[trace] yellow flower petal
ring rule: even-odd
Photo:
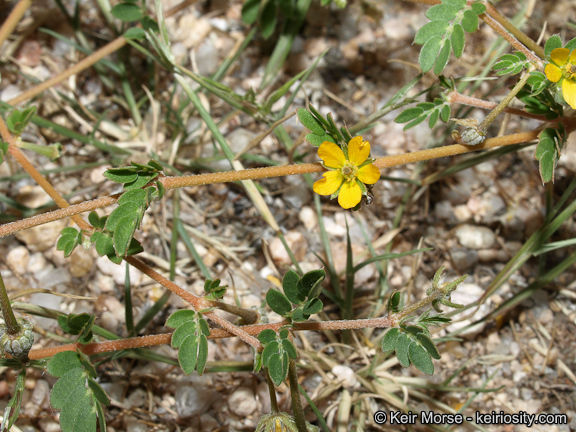
[[[322,195],[331,195],[336,192],[344,180],[339,170],[335,170],[323,173],[324,178],[317,181],[313,184],[313,189],[317,194]]]
[[[345,209],[354,208],[360,201],[362,196],[362,192],[360,187],[356,181],[347,181],[343,184],[338,197],[338,201],[341,206]]]
[[[376,183],[379,179],[381,175],[379,169],[372,164],[369,164],[359,169],[357,178],[364,184],[372,184]]]
[[[564,79],[562,83],[562,90],[563,96],[566,102],[574,109],[576,109],[576,81],[569,79]]]
[[[573,50],[570,55],[568,59],[568,62],[573,63],[573,64],[576,63],[576,50]]]
[[[562,77],[562,73],[560,69],[555,65],[551,63],[550,63],[546,65],[545,70],[545,74],[548,80],[552,81],[553,82],[558,82]]]
[[[570,50],[566,48],[556,48],[558,49],[554,49],[551,53],[551,59],[556,65],[561,66],[565,64],[568,60],[570,52]]]
[[[318,151],[318,155],[323,161],[325,166],[332,168],[341,168],[346,161],[344,154],[340,147],[333,143],[326,141],[320,145]]]
[[[365,162],[367,158],[370,153],[370,146],[369,142],[363,140],[361,136],[357,136],[350,141],[348,145],[348,153],[349,161],[353,163],[358,166]]]

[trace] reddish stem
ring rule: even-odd
[[[172,333],[156,335],[136,337],[112,341],[84,344],[70,344],[33,350],[29,354],[30,359],[35,360],[52,356],[60,352],[80,350],[87,355],[116,351],[120,350],[147,347],[170,343]],[[398,318],[391,316],[386,317],[354,320],[343,320],[319,322],[301,322],[293,324],[293,330],[297,331],[308,330],[316,331],[329,330],[339,330],[373,328],[385,328],[395,326]],[[211,329],[209,339],[217,339],[235,336],[242,337],[237,334],[239,329],[245,335],[255,339],[259,342],[254,336],[266,329],[277,331],[282,327],[290,324],[286,321],[276,323],[260,324],[236,327],[219,317],[227,326],[232,326],[229,331],[222,329]]]

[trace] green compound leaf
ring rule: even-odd
[[[190,321],[195,321],[196,312],[192,310],[178,310],[169,317],[166,322],[166,326],[172,328],[176,328]]]
[[[61,232],[61,236],[57,242],[57,250],[63,251],[65,257],[69,257],[77,246],[81,244],[83,240],[81,231],[71,227],[66,227]]]
[[[99,231],[95,231],[90,239],[91,243],[95,244],[96,252],[101,256],[107,255],[109,253],[114,253],[113,245],[113,241],[111,237],[104,233]]]
[[[277,334],[274,330],[270,329],[266,329],[261,332],[257,336],[259,340],[262,344],[267,344],[275,340],[277,335]]]
[[[451,111],[450,106],[447,102],[439,98],[436,98],[433,103],[427,102],[423,103],[419,103],[416,107],[407,109],[397,116],[394,121],[398,123],[402,123],[409,122],[404,128],[405,131],[423,122],[430,115],[429,125],[431,129],[434,127],[440,117],[446,123],[450,118]]]
[[[198,324],[194,321],[188,321],[182,324],[176,328],[172,335],[171,342],[172,347],[176,349],[181,348],[185,340],[191,335],[195,334],[198,327]]]
[[[134,202],[140,205],[146,202],[147,194],[147,190],[139,189],[131,190],[124,193],[118,200],[118,204],[121,205],[130,202]]]
[[[415,367],[422,372],[428,375],[433,375],[434,371],[434,366],[429,353],[428,353],[424,347],[419,344],[414,342],[410,344],[408,352],[410,360]]]
[[[465,35],[463,27],[459,24],[454,25],[451,37],[452,48],[456,58],[460,58],[463,52],[465,44]]]
[[[286,329],[282,329],[279,334],[272,331],[272,334],[266,330],[260,333],[258,337],[264,346],[261,357],[262,365],[267,368],[270,376],[275,385],[278,386],[286,379],[288,371],[288,362],[289,358],[293,359],[297,358],[297,352],[293,344],[289,339],[289,331]]]
[[[400,335],[400,328],[395,327],[388,330],[382,339],[381,348],[383,352],[389,352],[395,350],[397,346],[398,339]]]
[[[478,15],[483,14],[486,10],[486,6],[481,2],[476,2],[471,5],[471,9],[474,13]]]
[[[298,305],[303,303],[306,299],[306,295],[302,294],[298,289],[298,285],[300,281],[300,276],[294,271],[290,269],[285,275],[282,281],[282,286],[284,293],[289,300],[293,303]]]
[[[421,49],[419,56],[419,64],[423,72],[427,72],[432,69],[435,63],[442,48],[442,36],[433,36],[426,41]]]
[[[302,310],[305,317],[307,314],[307,318],[308,320],[309,316],[320,312],[323,308],[323,304],[321,300],[317,298],[312,298],[306,302]]]
[[[264,366],[268,367],[270,360],[273,355],[278,355],[282,354],[283,350],[282,346],[281,346],[279,341],[276,340],[277,336],[276,335],[274,340],[266,344],[262,353],[262,359]]]
[[[89,213],[88,219],[89,223],[95,228],[99,229],[103,229],[104,228],[105,220],[107,219],[101,218],[100,218],[96,212],[94,211],[93,211]]]
[[[466,10],[463,15],[462,22],[462,26],[465,31],[471,33],[477,31],[479,22],[478,15],[471,10]]]
[[[78,353],[74,351],[65,351],[55,355],[47,364],[47,372],[54,377],[59,378],[65,375],[69,370],[82,367],[82,363],[80,357]]]
[[[13,134],[17,135],[21,135],[36,113],[36,107],[32,106],[21,111],[17,109],[15,109],[10,113],[6,119],[6,123],[9,129]]]
[[[466,6],[466,0],[443,0],[444,5],[445,4],[449,4],[455,6],[459,9],[461,9]]]
[[[565,139],[565,133],[557,129],[550,128],[546,128],[539,135],[540,140],[537,146],[534,157],[540,162],[540,173],[543,183],[554,181],[554,175],[560,154],[559,151],[564,147]]]
[[[569,50],[571,51],[575,49],[576,49],[576,38],[574,38],[568,42],[564,47]]]
[[[179,363],[183,371],[188,375],[197,370],[198,374],[202,375],[204,371],[208,354],[208,346],[207,337],[210,333],[209,327],[206,321],[198,314],[191,310],[180,310],[171,315],[166,322],[167,327],[176,328],[171,339],[171,346],[178,350],[178,357]]]
[[[423,109],[418,107],[413,107],[415,108],[409,108],[405,110],[397,116],[394,120],[397,123],[405,123],[415,119],[420,116],[424,111]]]
[[[85,313],[82,314],[58,315],[57,320],[61,328],[67,333],[74,335],[79,335],[78,341],[81,343],[89,343],[93,337],[92,329],[96,316]]]
[[[97,401],[104,405],[108,405],[110,404],[110,400],[108,396],[102,387],[95,381],[91,379],[88,380],[88,385],[93,394]]]
[[[138,178],[138,174],[132,170],[127,168],[116,168],[112,169],[105,171],[103,175],[110,180],[119,183],[130,183],[134,181]]]
[[[389,313],[395,313],[399,312],[401,299],[402,299],[401,294],[399,291],[395,291],[395,292],[391,294],[388,300],[387,307],[388,314]]]
[[[289,339],[285,338],[283,339],[282,340],[282,347],[287,354],[288,354],[289,358],[294,359],[298,357],[296,349],[293,344]]]
[[[270,288],[266,296],[266,301],[269,306],[273,311],[282,316],[288,316],[292,310],[292,306],[290,302],[286,296],[282,293],[272,288]]]
[[[545,55],[548,59],[550,57],[551,53],[554,49],[561,48],[562,46],[562,40],[560,36],[561,35],[556,34],[552,36],[546,41],[544,49]]]
[[[153,172],[151,173],[138,173],[138,176],[136,180],[130,183],[125,183],[123,187],[127,190],[139,188],[141,188],[145,186],[156,177],[160,174],[157,172]]]
[[[493,65],[492,69],[495,71],[498,76],[509,74],[517,74],[521,72],[524,68],[528,68],[531,63],[527,60],[525,55],[520,52],[512,54],[506,54],[500,57],[497,62]]]
[[[273,33],[275,29],[277,22],[277,2],[272,0],[266,3],[262,12],[260,23],[261,27],[262,37],[267,40]]]
[[[435,75],[440,75],[446,66],[448,62],[452,48],[451,41],[449,40],[445,40],[441,50],[439,54],[435,64],[434,71]]]
[[[220,286],[221,279],[212,280],[208,279],[205,282],[204,289],[207,294],[207,298],[214,300],[222,299],[225,294],[227,290],[228,286]]]
[[[336,144],[336,141],[330,134],[326,133],[323,135],[319,135],[312,133],[306,135],[306,140],[311,144],[314,146],[318,147],[324,142],[331,142]]]
[[[415,43],[421,45],[425,44],[430,38],[437,37],[442,37],[447,33],[449,25],[449,21],[445,20],[434,20],[420,28],[415,37]]]
[[[143,40],[146,38],[146,34],[145,30],[139,27],[133,27],[129,29],[123,34],[123,38],[130,40]]]
[[[268,365],[268,370],[270,377],[276,386],[280,386],[287,376],[288,370],[288,356],[285,352],[283,356],[276,353],[270,357]]]
[[[443,122],[448,122],[451,117],[451,109],[449,105],[445,104],[442,108],[441,110],[441,114],[440,116]]]
[[[529,79],[528,77],[527,83],[532,89],[531,93],[534,97],[544,91],[549,85],[553,84],[547,80],[545,74],[539,71],[531,71]]]
[[[137,226],[139,222],[139,218],[134,216],[135,215],[131,215],[121,219],[116,228],[114,232],[113,239],[116,256],[121,257],[126,257],[127,253]]]
[[[455,19],[457,14],[460,10],[460,8],[453,5],[447,4],[440,4],[432,6],[426,13],[425,16],[432,21],[437,20],[446,20],[450,21]]]
[[[325,133],[325,129],[323,125],[307,110],[303,108],[299,108],[297,111],[297,115],[301,123],[312,132],[316,135],[323,136]]]
[[[409,367],[410,363],[408,352],[409,347],[413,341],[405,334],[400,332],[396,345],[395,352],[400,364],[404,367]]]
[[[127,202],[120,206],[115,209],[109,216],[107,220],[105,225],[105,229],[111,232],[115,231],[121,221],[125,218],[134,218],[138,217],[141,213],[142,203],[134,202]]]
[[[318,121],[323,125],[326,130],[331,127],[329,122],[318,112],[312,104],[308,104],[308,108],[310,112],[315,118]]]
[[[436,359],[440,359],[442,357],[441,356],[436,346],[432,340],[426,335],[422,333],[421,333],[416,336],[417,341],[424,347],[430,356]]]
[[[54,409],[61,410],[60,423],[63,432],[96,432],[97,413],[103,414],[102,404],[108,405],[110,400],[101,387],[90,376],[90,371],[85,370],[88,362],[80,359],[80,355],[76,352],[61,352],[51,358],[47,365],[47,371],[52,375],[60,378],[53,387],[50,397],[51,404]],[[103,418],[100,425],[104,425]],[[91,363],[89,369],[93,369]]]
[[[143,17],[143,13],[141,8],[137,5],[133,3],[120,3],[112,8],[110,12],[115,18],[119,19],[124,22],[130,22],[139,20]]]
[[[96,431],[96,415],[94,407],[95,400],[91,396],[91,391],[86,388],[86,373],[80,368],[76,368],[69,371],[57,381],[52,390],[50,398],[51,404],[54,409],[61,410],[60,421],[63,432]]]
[[[319,296],[321,292],[321,285],[320,285],[325,278],[325,270],[312,270],[314,271],[307,272],[300,280],[298,284],[298,289],[301,294],[308,298],[314,298]]]
[[[431,114],[429,120],[429,127],[432,129],[434,127],[438,120],[440,116],[440,111],[438,110],[433,110]]]
[[[247,0],[242,7],[241,13],[242,19],[246,24],[253,24],[257,21],[259,13],[261,0]]]

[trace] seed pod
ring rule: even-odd
[[[469,146],[473,146],[478,145],[484,142],[486,135],[478,130],[477,128],[471,127],[465,129],[461,135],[458,131],[452,131],[452,137],[460,144]]]
[[[0,346],[2,350],[15,358],[22,359],[22,360],[27,359],[30,350],[34,342],[34,335],[32,330],[33,326],[29,321],[23,318],[18,318],[18,322],[20,325],[20,330],[17,334],[11,335],[6,330],[6,325],[0,325]]]

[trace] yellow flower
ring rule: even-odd
[[[565,101],[574,109],[576,109],[576,50],[571,51],[566,48],[556,48],[551,53],[551,63],[546,64],[545,71],[546,77],[551,81],[558,84],[561,89]]]
[[[368,158],[370,153],[370,143],[363,140],[361,136],[357,136],[350,141],[347,148],[347,158],[338,145],[325,141],[319,146],[318,155],[323,161],[323,166],[329,170],[323,174],[323,178],[314,183],[313,190],[320,195],[338,196],[338,202],[345,209],[352,208],[359,204],[363,195],[367,195],[365,184],[375,184],[380,177],[380,171],[372,164],[373,160]]]

